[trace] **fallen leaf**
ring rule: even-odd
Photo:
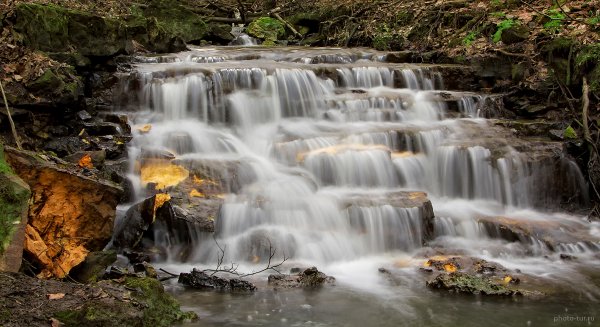
[[[65,297],[65,294],[63,293],[54,293],[52,294],[48,294],[48,299],[50,300],[54,300],[61,299]]]
[[[14,80],[18,82],[22,80],[24,78],[20,75],[16,74],[14,75],[13,76]]]
[[[64,326],[64,324],[58,320],[54,318],[52,318],[50,319],[51,325],[51,327],[60,327]]]

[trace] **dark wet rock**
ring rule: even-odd
[[[130,207],[127,211],[120,226],[117,226],[113,237],[113,245],[118,249],[135,249],[141,241],[144,233],[150,226],[154,222],[156,209],[164,204],[165,195],[168,198],[165,194],[158,194],[142,201]]]
[[[96,168],[100,169],[104,164],[106,157],[106,151],[102,150],[97,151],[79,151],[73,154],[64,157],[64,160],[76,164],[78,164],[83,157],[88,156],[91,158],[92,165]]]
[[[136,249],[148,254],[148,251],[161,244],[169,244],[178,248],[178,259],[185,261],[194,248],[199,237],[199,233],[210,233],[214,231],[214,224],[213,219],[209,219],[204,212],[198,209],[201,214],[197,215],[173,204],[171,196],[165,193],[160,193],[134,205],[128,209],[122,222],[117,228],[113,240],[113,244],[117,249],[130,251]],[[159,253],[153,253],[152,258],[156,255],[161,256],[160,252],[165,252],[159,249]],[[217,210],[221,203],[217,203]]]
[[[412,59],[414,55],[414,52],[406,50],[407,51],[401,51],[391,52],[386,55],[386,59],[385,60],[386,62],[395,63],[408,63],[412,62]]]
[[[54,153],[59,156],[63,157],[77,152],[86,147],[86,145],[80,138],[75,136],[69,137],[62,137],[54,139],[48,142],[44,147],[44,151],[50,151]]]
[[[178,282],[186,286],[203,290],[213,290],[227,292],[252,292],[256,290],[256,287],[252,284],[243,280],[235,278],[229,279],[220,277],[215,275],[211,275],[199,270],[194,269],[189,273],[181,273],[179,277]]]
[[[510,242],[522,242],[520,243],[536,246],[542,245],[551,251],[558,251],[571,248],[593,250],[600,251],[600,239],[591,236],[583,227],[582,222],[574,220],[563,220],[559,221],[550,219],[546,220],[538,220],[518,219],[506,217],[478,217],[479,223],[486,231],[489,236],[506,240]]]
[[[80,264],[74,267],[69,274],[70,277],[79,282],[84,283],[88,283],[95,282],[102,279],[106,269],[117,260],[117,253],[113,250],[92,252],[87,255],[85,260]]]
[[[570,261],[577,260],[577,257],[572,255],[561,253],[559,257],[561,260]]]
[[[137,263],[133,265],[133,268],[136,273],[144,273],[146,277],[151,278],[157,279],[158,275],[154,267],[153,266],[146,262],[140,262],[142,263]]]
[[[427,287],[434,289],[448,291],[452,293],[459,293],[479,295],[498,296],[532,296],[536,294],[530,292],[511,289],[501,284],[497,283],[486,277],[470,275],[462,272],[454,272],[449,274],[441,274],[426,283]]]
[[[109,122],[100,121],[96,122],[83,123],[83,126],[88,134],[92,136],[120,135],[124,133],[120,125],[115,123]]]
[[[289,275],[277,274],[269,275],[268,280],[269,285],[271,286],[283,288],[316,288],[325,285],[333,285],[335,282],[335,278],[327,275],[321,272],[314,266],[294,275]]]
[[[77,111],[77,115],[79,119],[83,121],[87,121],[91,119],[92,119],[92,117],[87,111],[83,110],[82,110],[78,112]]]

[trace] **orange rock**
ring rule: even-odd
[[[30,205],[28,225],[26,226],[25,253],[31,258],[41,271],[39,278],[64,278],[72,268],[82,262],[90,251],[100,251],[111,239],[118,200],[122,190],[113,183],[80,175],[76,166],[69,166],[66,162],[59,167],[53,163],[42,160],[35,154],[23,151],[9,150],[6,157],[18,175],[30,186],[32,193],[32,201]]]
[[[86,154],[79,160],[78,165],[82,168],[86,168],[90,169],[94,168],[93,164],[92,163],[92,159],[90,155],[88,154]]]

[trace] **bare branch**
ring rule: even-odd
[[[13,136],[14,139],[18,149],[22,151],[22,148],[20,140],[16,131],[16,129],[8,104],[4,89],[2,84],[0,80],[0,89],[7,112]]]

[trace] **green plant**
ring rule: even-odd
[[[510,19],[506,19],[502,21],[497,25],[497,30],[494,34],[492,40],[496,43],[500,41],[501,40],[502,32],[507,29],[508,29],[517,24],[516,20]]]
[[[573,127],[569,125],[563,132],[563,137],[567,139],[577,139],[577,137],[578,137],[576,132],[573,128]]]
[[[493,12],[489,14],[492,17],[503,18],[507,15],[505,14],[507,13],[499,11],[497,12]]]
[[[554,33],[558,32],[562,26],[564,20],[567,18],[565,14],[560,11],[556,9],[549,9],[546,14],[551,19],[543,25],[545,30],[549,32]]]
[[[473,31],[468,34],[463,38],[462,43],[467,47],[471,46],[473,42],[474,42],[476,38],[478,33],[474,31]]]

